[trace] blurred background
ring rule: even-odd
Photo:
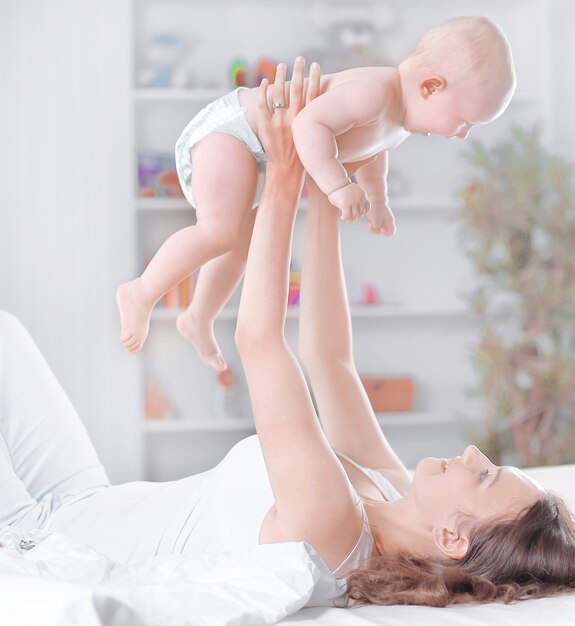
[[[194,279],[166,296],[154,312],[149,338],[141,355],[126,355],[119,344],[119,322],[113,294],[118,284],[135,276],[169,233],[194,221],[194,212],[182,198],[174,177],[173,146],[184,125],[207,103],[238,85],[252,86],[273,73],[275,64],[301,55],[320,61],[325,73],[362,65],[396,65],[409,53],[425,30],[447,18],[462,15],[486,15],[502,27],[512,45],[518,80],[517,92],[507,112],[491,125],[473,129],[467,141],[412,137],[390,155],[390,194],[399,233],[390,241],[369,235],[364,222],[342,227],[342,249],[353,317],[356,362],[383,428],[410,467],[423,455],[450,456],[459,453],[467,441],[484,441],[492,453],[521,464],[570,460],[549,438],[571,436],[573,372],[574,346],[568,321],[573,298],[560,302],[563,318],[558,331],[554,311],[526,335],[499,330],[514,341],[490,352],[485,349],[486,321],[473,298],[486,276],[504,272],[498,287],[513,284],[513,302],[505,323],[525,331],[529,307],[521,298],[536,261],[492,264],[483,243],[483,258],[470,251],[487,231],[469,216],[483,197],[496,218],[529,206],[528,232],[515,225],[507,241],[533,241],[542,194],[527,191],[554,158],[571,161],[575,144],[575,46],[571,26],[575,21],[575,4],[567,0],[217,0],[0,0],[0,308],[16,313],[28,327],[79,412],[113,481],[174,478],[211,467],[240,438],[254,431],[245,386],[233,342],[237,293],[216,324],[216,332],[234,375],[222,380],[200,363],[192,349],[175,331],[176,312],[189,301]],[[296,225],[287,334],[296,346],[298,285],[306,201],[303,197]],[[561,244],[566,251],[574,236],[572,192],[567,182],[562,200]],[[485,377],[502,359],[515,364],[506,387],[496,389]],[[477,196],[497,173],[485,164],[496,163],[507,184],[498,196]],[[535,379],[544,368],[548,381],[561,379],[565,403],[556,407],[557,389]],[[478,140],[491,157],[470,161],[471,140]],[[513,147],[511,161],[501,160],[496,147],[507,140]],[[530,132],[536,124],[540,131],[530,141],[512,134],[512,127]],[[547,236],[543,268],[559,245]],[[566,332],[559,349],[546,347],[557,332]],[[558,209],[557,200],[544,200],[548,216]],[[527,434],[516,427],[535,419]],[[561,292],[572,295],[573,276]],[[545,303],[544,291],[534,294],[535,302]],[[520,186],[523,200],[511,201]],[[519,360],[518,346],[531,357]],[[561,361],[561,375],[549,364]],[[547,437],[531,443],[533,433]],[[503,221],[497,232],[510,232]]]

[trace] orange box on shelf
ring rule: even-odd
[[[402,412],[411,411],[413,407],[413,400],[414,384],[413,379],[409,377],[393,378],[372,378],[365,377],[361,379],[364,386],[373,409],[376,412]]]

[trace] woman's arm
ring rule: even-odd
[[[300,356],[308,374],[324,430],[331,446],[347,455],[364,466],[386,470],[385,474],[401,493],[405,493],[410,483],[409,474],[380,429],[356,369],[353,357],[352,330],[341,257],[337,214],[333,210],[325,194],[308,177],[309,205],[307,216],[302,272],[300,304]]]
[[[270,114],[265,99],[265,84],[260,88],[258,118],[259,135],[268,156],[265,186],[257,213],[247,263],[238,316],[236,340],[247,380],[255,423],[275,500],[272,516],[266,519],[266,532],[262,534],[264,542],[306,540],[319,552],[329,566],[336,567],[354,545],[361,527],[361,513],[354,503],[353,490],[345,472],[330,447],[317,419],[302,371],[284,339],[291,240],[298,200],[303,180],[303,171],[292,140],[290,126],[293,116],[303,105],[303,59],[297,59],[290,88],[289,105]],[[275,102],[284,102],[285,66],[278,66],[273,98]],[[307,95],[311,98],[319,89],[319,68],[312,66]]]

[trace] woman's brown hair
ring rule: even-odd
[[[575,519],[562,499],[557,495],[547,492],[532,505],[523,510],[517,518],[477,523],[471,531],[469,549],[461,560],[418,558],[407,554],[374,556],[368,568],[354,570],[348,577],[347,594],[358,603],[370,603],[382,605],[402,604],[425,605],[440,607],[462,603],[511,602],[575,591]]]

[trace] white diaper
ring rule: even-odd
[[[249,123],[239,100],[239,91],[246,87],[241,87],[210,103],[197,114],[187,125],[176,142],[175,151],[175,161],[180,184],[185,196],[192,206],[196,206],[193,196],[192,185],[192,169],[191,148],[208,134],[214,132],[220,132],[229,134],[240,140],[253,154],[257,164],[259,174],[257,191],[253,207],[257,206],[261,194],[267,159],[263,148]]]

